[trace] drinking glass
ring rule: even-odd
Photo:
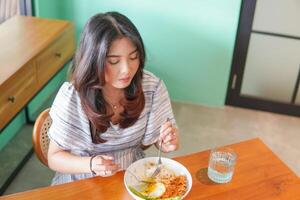
[[[231,149],[227,147],[219,147],[211,150],[209,161],[208,172],[208,177],[213,181],[217,183],[226,183],[230,182],[232,178],[237,157],[236,153]]]

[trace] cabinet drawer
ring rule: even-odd
[[[26,65],[22,68],[9,79],[4,83],[0,87],[0,129],[18,112],[21,110],[21,109],[27,102],[35,93],[37,89],[37,83],[36,79],[35,66],[31,63]]]
[[[36,58],[37,72],[38,82],[39,86],[41,86],[45,84],[49,79],[49,77],[51,77],[61,68],[62,68],[66,61],[70,59],[74,51],[75,47],[74,36],[74,32],[73,28],[69,28],[69,29],[62,33],[55,41]]]

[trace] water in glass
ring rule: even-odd
[[[232,178],[233,174],[234,166],[236,162],[236,155],[233,150],[223,147],[221,148],[217,148],[212,150],[210,156],[208,171],[208,177],[213,181],[217,183],[225,183],[229,182]]]

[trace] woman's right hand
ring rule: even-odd
[[[104,177],[111,176],[113,175],[120,170],[120,166],[117,164],[116,164],[112,161],[115,159],[111,156],[102,155],[98,155],[92,159],[91,168],[96,174],[96,175]]]

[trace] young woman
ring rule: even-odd
[[[150,72],[143,70],[145,61],[145,51],[141,36],[132,22],[125,16],[115,11],[102,14],[98,14],[89,19],[84,28],[81,38],[70,72],[70,81],[63,84],[56,97],[50,111],[50,115],[53,121],[49,132],[50,142],[48,154],[48,166],[57,172],[51,184],[60,184],[99,175],[104,177],[114,175],[117,171],[126,169],[133,162],[144,157],[143,150],[155,143],[157,148],[162,139],[162,152],[168,152],[177,150],[179,146],[179,136],[166,87],[162,81]]]

